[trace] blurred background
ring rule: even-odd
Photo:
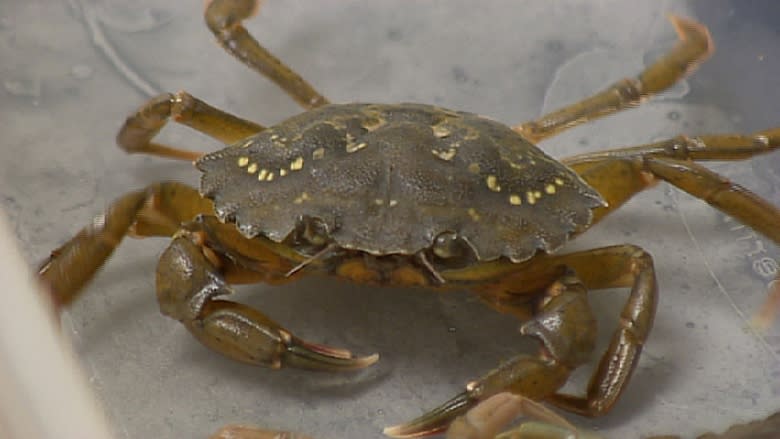
[[[718,51],[692,77],[642,107],[560,135],[540,145],[554,157],[647,142],[685,133],[748,132],[780,125],[780,4],[771,0],[647,1],[590,0],[466,1],[267,0],[257,17],[246,23],[252,34],[334,102],[423,102],[479,113],[513,125],[583,97],[622,77],[634,75],[675,43],[676,37],[667,17],[670,12],[695,18],[710,27]],[[466,292],[440,295],[410,290],[366,288],[329,280],[308,280],[278,289],[260,285],[241,288],[240,299],[260,308],[301,337],[366,353],[380,352],[380,364],[354,375],[262,370],[229,361],[199,345],[180,324],[159,314],[154,294],[154,269],[166,239],[127,240],[62,323],[120,439],[204,437],[224,423],[239,422],[303,431],[321,438],[380,438],[381,427],[406,421],[458,393],[466,382],[494,367],[503,358],[536,347],[518,336],[516,320],[492,312]],[[269,126],[301,111],[283,92],[222,52],[202,22],[202,1],[10,0],[0,2],[0,208],[4,210],[31,266],[76,232],[120,194],[164,178],[197,184],[197,173],[185,163],[122,154],[113,141],[123,119],[153,93],[183,89],[215,106]],[[662,294],[656,324],[632,382],[611,414],[595,421],[570,415],[572,422],[616,438],[665,433],[691,436],[780,410],[780,326],[759,334],[747,324],[766,297],[766,289],[778,269],[780,249],[766,239],[664,183],[638,197],[569,247],[575,249],[631,242],[653,253]],[[749,161],[711,166],[780,206],[780,153]],[[625,299],[625,290],[591,295],[606,340]],[[176,125],[161,134],[165,142],[204,151],[220,148],[215,141]],[[580,371],[569,388],[578,391],[587,380],[588,371]]]

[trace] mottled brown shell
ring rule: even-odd
[[[530,258],[538,249],[550,253],[564,244],[573,231],[591,222],[591,209],[604,203],[599,194],[569,169],[547,155],[505,125],[472,114],[417,104],[380,105],[368,104],[329,105],[295,116],[246,140],[200,158],[196,165],[202,172],[201,193],[215,202],[216,213],[222,221],[233,221],[246,237],[262,235],[279,243],[292,232],[302,217],[321,218],[336,245],[377,255],[396,254],[411,255],[430,247],[434,238],[442,232],[454,232],[469,242],[480,260],[492,260],[503,256],[517,262]]]

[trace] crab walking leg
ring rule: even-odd
[[[596,165],[607,159],[649,157],[665,157],[683,160],[706,161],[721,161],[744,160],[757,155],[773,152],[780,149],[780,126],[750,134],[727,134],[705,135],[692,137],[686,136],[680,136],[648,144],[593,152],[564,158],[560,161],[569,166],[575,166],[580,170],[584,169],[590,164]]]
[[[211,212],[211,203],[201,198],[196,190],[180,183],[172,182],[164,182],[151,185],[145,189],[128,193],[111,203],[104,213],[98,216],[75,236],[52,253],[39,269],[39,277],[49,288],[57,305],[64,306],[69,305],[110,256],[128,232],[140,236],[171,236],[178,228],[180,223],[193,217],[198,213]]]
[[[538,338],[543,344],[538,356],[518,355],[478,380],[468,384],[465,391],[437,408],[408,423],[387,429],[385,433],[394,437],[418,437],[443,430],[448,423],[485,398],[506,391],[538,401],[547,401],[563,409],[587,416],[599,416],[609,411],[625,388],[637,363],[643,346],[651,329],[657,303],[657,286],[651,257],[643,249],[630,245],[621,245],[556,256],[542,257],[517,273],[522,277],[528,271],[550,272],[549,267],[568,267],[578,275],[566,274],[546,289],[534,318],[522,325],[520,333]],[[596,322],[587,300],[587,289],[603,289],[630,286],[631,291],[621,314],[620,323],[590,380],[584,397],[557,393],[566,382],[574,369],[587,362],[593,352],[596,334]],[[509,292],[514,284],[511,262],[496,262],[506,266],[505,278],[490,287]],[[513,297],[506,295],[491,304],[501,310],[511,310]]]
[[[585,396],[577,396],[557,393],[549,398],[549,402],[565,410],[591,417],[604,415],[610,410],[626,387],[637,364],[643,347],[652,328],[658,301],[657,283],[652,257],[641,248],[631,245],[622,245],[562,255],[559,261],[575,271],[588,289],[592,290],[630,287],[631,291],[621,313],[618,326],[587,387]]]
[[[157,297],[162,313],[179,321],[204,345],[228,357],[246,363],[276,368],[287,366],[300,368],[336,371],[357,369],[369,366],[378,360],[378,354],[363,357],[355,357],[347,350],[309,343],[294,336],[287,330],[257,310],[242,304],[219,298],[231,294],[232,290],[212,261],[217,254],[202,246],[203,238],[192,232],[181,230],[161,256],[157,270]]]
[[[534,143],[580,124],[638,105],[651,96],[668,88],[691,72],[712,54],[714,46],[707,28],[692,20],[671,15],[670,19],[679,37],[679,41],[673,49],[642,72],[638,77],[623,79],[604,90],[581,101],[545,115],[538,119],[518,125],[514,129]]]
[[[151,141],[171,118],[177,122],[192,128],[226,144],[231,144],[264,130],[263,126],[240,118],[213,107],[185,92],[181,91],[174,94],[164,93],[149,100],[127,119],[116,136],[117,143],[127,153],[140,153],[160,156],[167,158],[193,161],[198,159],[202,154],[198,152],[184,150]]]
[[[780,209],[741,186],[690,160],[737,160],[780,149],[780,127],[747,136],[740,135],[703,136],[691,139],[683,137],[640,147],[619,149],[567,158],[563,162],[572,168],[602,195],[608,203],[607,207],[598,208],[594,212],[594,223],[606,215],[619,207],[635,194],[661,180],[667,181],[747,225],[780,244]]]
[[[211,0],[208,4],[205,11],[205,19],[208,26],[225,50],[251,68],[274,82],[303,107],[309,109],[315,108],[330,103],[327,99],[321,95],[299,75],[264,48],[251,35],[241,23],[256,13],[261,3],[257,0]]]
[[[538,402],[506,392],[502,392],[486,399],[454,420],[447,430],[446,439],[490,439],[533,438],[560,439],[585,439],[582,433],[558,415]],[[524,422],[518,427],[509,431],[499,434],[502,429],[514,419],[522,415],[542,419],[548,419],[549,422],[532,421]],[[587,439],[598,439],[594,436],[588,436]]]

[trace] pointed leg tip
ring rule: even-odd
[[[378,353],[375,353],[370,355],[358,358],[356,360],[357,365],[356,368],[363,368],[368,367],[374,364],[378,361],[380,357]]]
[[[708,28],[698,21],[682,16],[671,14],[668,17],[674,27],[677,34],[680,40],[685,41],[691,39],[700,40],[705,49],[706,57],[714,52],[714,43]]]

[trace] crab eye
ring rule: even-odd
[[[307,218],[304,222],[304,226],[301,234],[301,238],[310,244],[317,247],[324,245],[329,241],[329,231],[327,225],[321,220],[317,218]]]
[[[469,250],[469,245],[454,232],[445,232],[438,235],[433,242],[432,251],[435,256],[442,259],[448,259],[459,258],[467,255]]]

